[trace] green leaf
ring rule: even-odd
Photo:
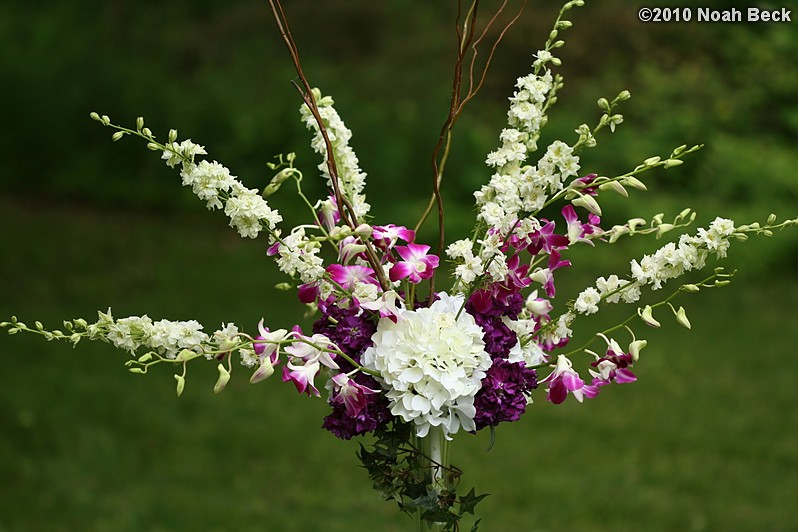
[[[476,495],[473,487],[466,495],[461,496],[459,501],[460,505],[460,515],[467,513],[474,515],[474,510],[477,504],[484,498],[490,494]]]

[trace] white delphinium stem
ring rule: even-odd
[[[364,190],[366,175],[359,167],[359,161],[354,151],[349,145],[352,133],[346,126],[333,106],[334,102],[330,96],[322,96],[318,89],[313,89],[314,97],[331,145],[339,179],[339,190],[350,202],[358,219],[361,220],[370,211],[370,205],[365,202]],[[300,108],[301,117],[307,128],[316,132],[310,146],[323,157],[323,162],[319,164],[319,169],[327,180],[328,187],[334,188],[327,163],[328,156],[326,143],[315,118],[305,103]]]

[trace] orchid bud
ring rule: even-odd
[[[355,235],[363,239],[368,238],[373,234],[373,228],[369,225],[364,223],[357,226],[354,231]]]
[[[143,363],[145,363],[151,360],[152,359],[152,355],[151,353],[147,353],[138,358],[138,362]]]
[[[285,282],[282,282],[275,285],[275,289],[282,291],[288,291],[292,289],[293,285],[289,283]]]
[[[657,229],[656,238],[659,238],[666,233],[674,229],[675,227],[673,224],[665,223],[659,225]]]
[[[653,310],[651,306],[647,304],[642,310],[638,308],[638,314],[644,323],[652,327],[658,328],[662,325],[653,317]]]
[[[676,313],[676,319],[678,323],[688,329],[691,329],[691,325],[686,315],[686,311],[681,305]]]
[[[602,213],[600,206],[592,196],[584,195],[571,201],[571,203],[575,206],[583,207],[593,214],[601,217]]]
[[[644,160],[643,163],[646,166],[653,166],[657,164],[661,161],[661,157],[657,156],[653,156],[655,157],[651,157]]]
[[[631,342],[629,346],[629,353],[632,357],[632,358],[636,363],[639,358],[639,354],[641,350],[647,346],[647,340],[636,340]]]
[[[187,349],[182,349],[178,354],[174,360],[177,362],[184,362],[189,360],[195,357],[196,353],[192,351]]]
[[[112,141],[116,142],[117,141],[121,139],[126,133],[123,131],[116,131],[112,136]]]
[[[258,369],[254,372],[249,381],[252,384],[256,384],[270,377],[274,373],[274,369],[273,365],[268,357],[264,357]]]
[[[223,364],[218,364],[217,368],[219,373],[219,376],[214,386],[213,390],[216,395],[222,391],[223,391],[230,379],[230,375],[229,371],[225,368]]]
[[[129,372],[137,374],[144,374],[146,373],[144,369],[138,367],[134,367],[129,369]]]
[[[694,284],[686,284],[682,286],[682,290],[686,291],[687,292],[697,292],[700,290],[699,286],[698,286]]]
[[[646,191],[647,189],[646,185],[642,182],[633,176],[629,176],[624,179],[624,184],[640,190]]]
[[[176,374],[175,373],[174,377],[177,382],[176,387],[176,393],[179,398],[182,394],[185,386],[185,380],[183,376]]]
[[[168,143],[172,143],[176,142],[178,134],[178,133],[176,129],[170,129],[169,133],[168,134]]]
[[[609,181],[599,186],[599,190],[606,190],[610,189],[625,197],[628,197],[628,192],[619,181]]]
[[[664,168],[666,169],[681,165],[684,161],[680,159],[667,159],[664,164]]]
[[[770,214],[767,220],[767,224],[770,225],[774,224],[775,223],[777,218],[776,214],[772,214],[774,213]]]
[[[634,233],[637,227],[641,226],[646,224],[646,220],[641,218],[632,218],[634,219],[630,219],[627,223],[629,227],[630,233]]]
[[[144,126],[144,118],[142,117],[137,117],[136,122],[136,127],[137,131],[141,132],[141,131]]]

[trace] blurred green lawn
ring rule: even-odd
[[[0,337],[4,371],[0,405],[0,530],[298,530],[407,529],[412,522],[373,494],[364,471],[356,467],[355,444],[340,441],[319,428],[326,409],[323,401],[296,395],[293,387],[276,379],[249,386],[246,371],[236,372],[227,390],[215,397],[211,391],[216,371],[211,363],[191,367],[185,394],[177,399],[170,368],[155,368],[147,377],[128,374],[122,364],[127,356],[103,344],[55,345],[30,336]],[[647,333],[650,343],[639,364],[639,382],[605,389],[596,401],[552,407],[540,393],[521,422],[499,428],[495,449],[487,453],[487,434],[456,438],[453,462],[465,469],[464,484],[492,494],[481,506],[484,530],[790,530],[798,526],[798,413],[795,406],[795,332],[791,325],[798,310],[798,283],[793,277],[743,277],[731,287],[684,298],[694,329],[688,332],[663,316],[664,330]],[[198,318],[210,329],[229,319],[251,331],[262,316],[273,326],[288,326],[298,318],[292,296],[270,290],[276,279],[260,242],[240,241],[220,216],[162,214],[62,207],[6,196],[0,199],[0,224],[8,229],[4,242],[2,315],[16,313],[27,322],[37,318],[55,328],[62,318],[88,317],[112,304],[116,316],[147,313],[152,317]],[[604,273],[624,268],[624,260],[606,259],[593,262]],[[567,294],[589,279],[585,276],[565,277]]]
[[[127,0],[108,1],[99,10],[88,0],[48,1],[35,4],[7,3],[0,6],[0,35],[8,51],[0,54],[5,124],[0,150],[0,246],[0,320],[12,315],[58,328],[63,318],[90,317],[111,305],[117,317],[147,313],[154,318],[199,319],[209,331],[228,320],[252,332],[261,316],[269,325],[286,327],[302,319],[294,294],[272,290],[279,278],[260,241],[241,241],[218,213],[207,213],[179,183],[179,177],[131,138],[111,146],[106,131],[87,119],[90,110],[105,112],[129,125],[141,113],[160,137],[171,126],[202,144],[251,186],[261,186],[271,154],[296,149],[312,196],[315,161],[296,115],[297,98],[287,82],[294,76],[261,1],[174,0],[153,8]],[[487,434],[457,438],[452,461],[466,471],[463,484],[493,494],[479,506],[484,530],[667,531],[671,530],[798,530],[798,432],[795,318],[798,314],[798,230],[733,246],[727,266],[742,269],[731,287],[682,298],[694,329],[688,332],[662,315],[663,330],[647,330],[638,383],[606,389],[596,401],[552,407],[540,393],[521,422],[501,427],[490,454]],[[146,377],[129,374],[122,365],[127,356],[104,345],[57,346],[32,337],[0,335],[0,531],[57,530],[406,530],[412,525],[392,504],[378,501],[354,456],[355,442],[342,442],[320,429],[325,401],[307,399],[276,378],[253,387],[239,370],[223,394],[213,396],[214,364],[191,367],[184,397],[175,398],[172,370],[157,367]],[[593,2],[576,16],[564,50],[566,85],[543,139],[569,138],[578,123],[596,119],[595,98],[632,89],[622,127],[585,155],[582,169],[613,176],[680,144],[705,142],[708,146],[679,169],[649,176],[650,192],[602,202],[607,223],[694,207],[703,226],[717,214],[742,222],[797,215],[798,71],[784,62],[798,53],[798,36],[794,25],[642,25],[626,0]],[[428,159],[448,93],[452,5],[440,3],[296,0],[287,5],[311,80],[334,95],[370,181],[368,192],[379,222],[412,224],[426,198]],[[470,193],[488,178],[481,159],[495,144],[513,79],[526,72],[560,2],[541,0],[531,6],[502,46],[482,95],[462,119],[445,183],[450,239],[463,236],[472,219]],[[575,250],[573,271],[563,272],[558,287],[562,302],[599,275],[627,272],[628,260],[660,245],[652,240],[637,239],[601,250]],[[292,222],[305,221],[286,193],[275,199]],[[619,316],[620,307],[584,324],[593,329]]]

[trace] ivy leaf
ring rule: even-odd
[[[484,498],[490,494],[486,494],[476,495],[473,487],[466,495],[461,496],[459,501],[460,505],[460,515],[464,515],[466,513],[470,513],[475,516],[474,510],[477,504]]]

